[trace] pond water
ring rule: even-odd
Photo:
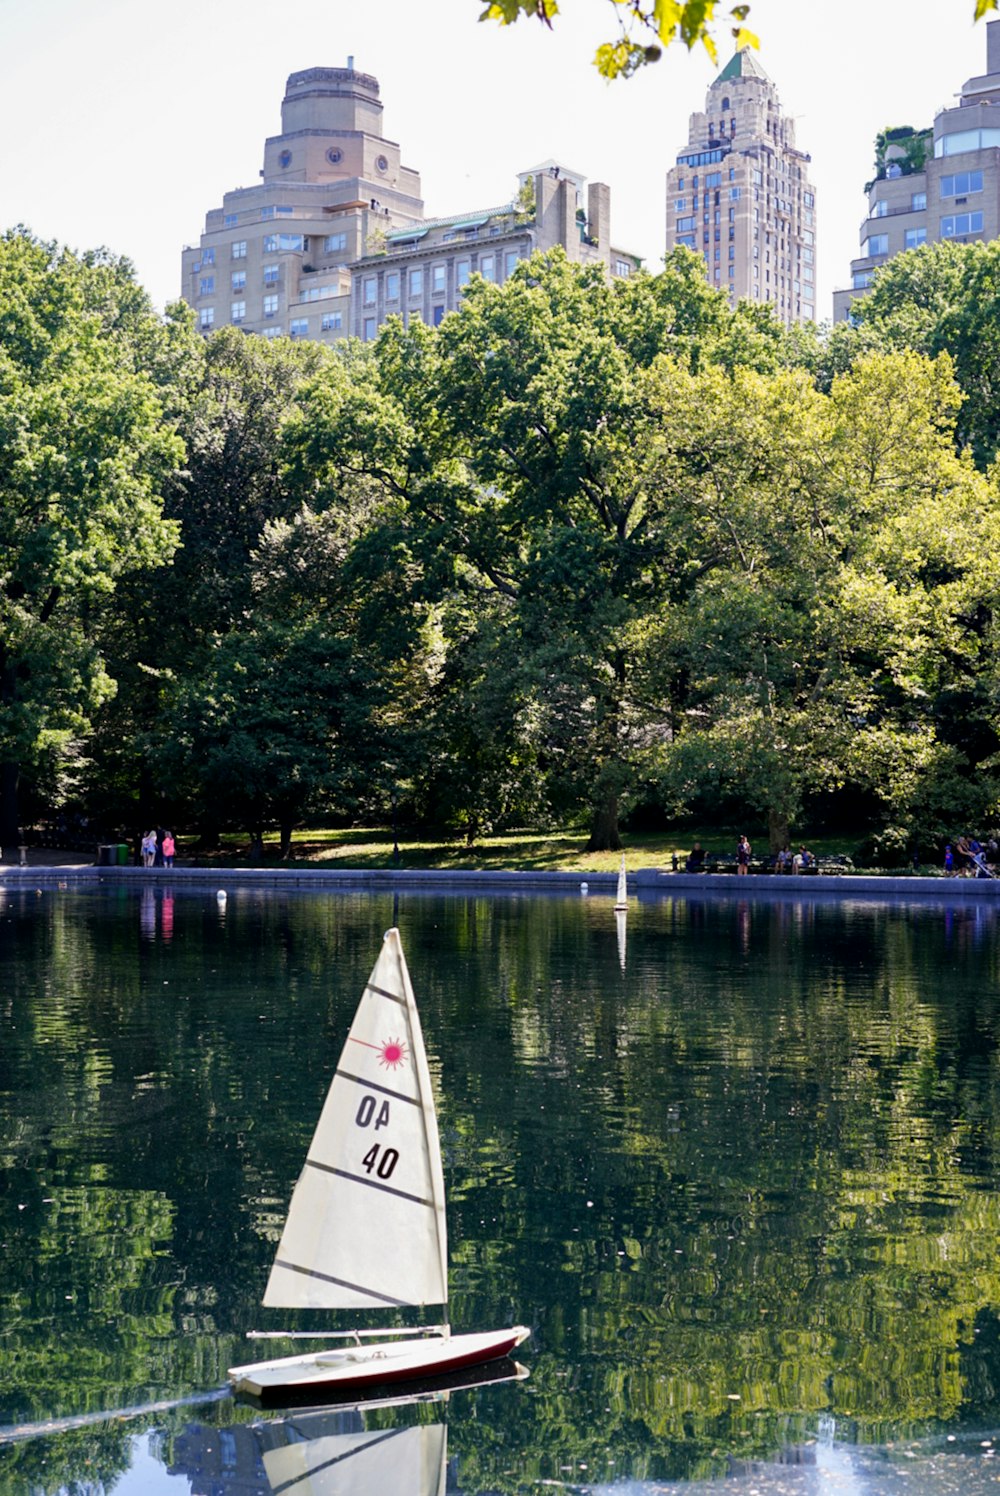
[[[0,904],[0,1492],[352,1493],[516,1492],[546,1485],[621,1493],[728,1491],[865,1495],[995,1490],[1000,1467],[992,1437],[1000,1425],[1000,936],[991,907],[695,898],[632,903],[623,940],[607,897],[370,896],[230,889],[228,899],[161,880],[154,887],[6,889]],[[401,928],[437,1091],[449,1209],[453,1326],[471,1330],[522,1321],[534,1334],[518,1354],[530,1376],[398,1406],[280,1417],[238,1405],[224,1392],[226,1366],[249,1358],[246,1329],[308,1328],[310,1317],[259,1308],[272,1254],[339,1050],[387,925]]]

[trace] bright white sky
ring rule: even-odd
[[[221,205],[223,191],[257,181],[265,136],[278,133],[286,76],[307,66],[344,66],[348,55],[380,80],[386,136],[401,143],[404,163],[420,172],[427,214],[440,215],[510,200],[517,172],[552,156],[612,189],[612,239],[657,268],[663,253],[665,175],[717,70],[702,51],[690,55],[677,46],[629,82],[605,83],[590,64],[597,43],[614,35],[614,18],[608,0],[565,0],[553,33],[527,18],[507,30],[476,21],[482,0],[199,0],[187,7],[150,0],[0,0],[0,228],[18,224],[79,249],[104,244],[134,260],[139,278],[159,306],[179,295],[181,246],[197,241],[207,209]],[[872,174],[874,134],[885,125],[928,125],[968,77],[986,72],[986,25],[972,25],[973,0],[753,0],[750,22],[761,36],[760,59],[797,124],[797,144],[812,155],[818,202],[818,312],[829,318],[833,288],[846,284],[864,210],[863,184]],[[727,35],[720,45],[719,67],[732,55]]]

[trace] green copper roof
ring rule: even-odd
[[[738,78],[744,77],[755,77],[767,82],[771,81],[757,59],[755,51],[749,47],[744,47],[735,53],[733,57],[715,80],[716,84]]]

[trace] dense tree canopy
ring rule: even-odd
[[[768,822],[775,845],[805,816],[847,814],[899,846],[998,818],[994,556],[1000,513],[995,471],[993,247],[945,245],[899,257],[883,270],[852,327],[786,332],[759,306],[728,307],[687,251],[674,252],[660,274],[612,280],[555,252],[524,262],[502,287],[473,277],[459,310],[435,329],[390,319],[375,344],[328,349],[224,331],[203,341],[179,308],[157,323],[122,264],[73,258],[13,235],[0,258],[9,287],[0,341],[9,399],[5,407],[3,753],[49,806],[66,797],[72,767],[85,810],[119,826],[168,817],[213,835],[225,826],[290,831],[309,817],[387,818],[392,805],[412,821],[467,836],[517,825],[585,820],[595,849],[618,846],[621,819],[640,805],[661,816],[733,812]]]

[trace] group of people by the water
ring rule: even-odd
[[[788,844],[767,862],[775,873],[798,874],[815,870],[818,864],[815,856],[803,845],[793,854]],[[748,875],[753,857],[752,847],[746,835],[741,835],[738,840],[735,855],[737,875]],[[705,871],[709,855],[699,842],[695,842],[686,860],[686,871],[697,873]]]
[[[143,868],[161,867],[173,867],[176,849],[174,837],[168,829],[153,829],[143,834],[141,840],[140,851]]]
[[[946,844],[943,859],[944,869],[946,876],[989,878],[997,875],[995,866],[1000,848],[996,840],[991,838],[983,844],[973,835],[964,835]]]

